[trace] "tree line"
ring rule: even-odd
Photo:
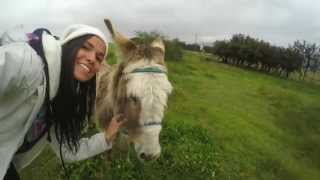
[[[215,54],[221,58],[222,62],[234,65],[247,67],[256,69],[260,71],[282,75],[288,77],[290,73],[294,72],[298,72],[303,79],[306,74],[310,72],[315,73],[320,70],[320,48],[317,44],[313,43],[309,43],[305,41],[296,41],[291,45],[287,48],[276,46],[262,40],[257,39],[241,34],[237,34],[232,36],[231,40],[226,40],[218,41],[214,42],[212,46],[208,46],[204,47],[204,50],[209,53]]]
[[[298,72],[303,79],[307,73],[315,73],[320,71],[320,48],[317,44],[304,41],[296,41],[287,48],[273,45],[267,42],[241,34],[234,34],[230,40],[224,40],[216,41],[209,46],[204,46],[203,48],[198,44],[195,43],[191,44],[186,43],[176,38],[174,39],[169,39],[160,33],[155,31],[149,32],[141,31],[137,31],[134,40],[139,43],[148,43],[157,37],[161,37],[163,39],[166,46],[166,60],[174,61],[178,61],[182,60],[183,53],[183,49],[188,50],[201,52],[202,51],[216,55],[220,58],[222,62],[232,65],[251,68],[266,72],[288,77],[293,72]]]

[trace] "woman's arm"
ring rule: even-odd
[[[23,141],[24,135],[42,102],[41,101],[43,85],[43,69],[41,60],[28,44],[24,43],[12,43],[4,46],[0,46],[0,179],[2,179],[14,154],[21,143]]]
[[[77,152],[73,152],[66,147],[66,145],[63,145],[61,151],[62,149],[62,154],[64,162],[70,162],[83,160],[101,153],[112,148],[112,142],[119,129],[125,121],[123,116],[121,115],[117,115],[112,118],[112,119],[109,125],[105,130],[104,132],[98,133],[94,135],[89,138],[81,138],[79,142],[79,148]],[[50,144],[52,148],[58,157],[60,157],[60,146],[55,134],[54,129],[55,128],[51,128],[51,134],[52,140]]]
[[[106,140],[103,132],[94,135],[89,138],[81,138],[79,142],[79,148],[77,152],[73,152],[65,145],[62,146],[62,152],[63,160],[66,162],[71,162],[83,160],[101,153],[107,150],[112,148],[112,142],[107,142]],[[59,158],[60,156],[60,146],[58,141],[54,132],[54,128],[51,128],[51,134],[52,140],[50,144],[53,150],[56,154]]]

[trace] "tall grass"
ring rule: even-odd
[[[317,180],[320,176],[320,86],[309,82],[278,78],[271,75],[246,70],[211,61],[204,61],[208,57],[203,57],[197,53],[189,52],[184,52],[183,62],[167,62],[169,70],[169,78],[174,87],[174,92],[169,99],[168,108],[164,120],[164,127],[161,134],[162,154],[159,160],[149,163],[141,164],[135,157],[134,152],[130,152],[129,161],[126,155],[121,155],[116,159],[108,162],[103,155],[80,162],[69,165],[71,179],[189,179],[264,179],[268,180],[272,179]],[[35,162],[22,173],[25,179],[58,179],[64,177],[58,161],[50,151],[46,150]]]

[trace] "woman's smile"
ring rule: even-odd
[[[88,74],[90,72],[90,68],[88,67],[84,64],[79,64]]]

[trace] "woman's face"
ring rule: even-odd
[[[74,78],[82,82],[90,80],[99,71],[101,64],[104,59],[104,58],[106,51],[106,47],[105,43],[101,39],[96,36],[93,36],[88,39],[85,42],[82,46],[78,51],[76,55],[74,71]]]

